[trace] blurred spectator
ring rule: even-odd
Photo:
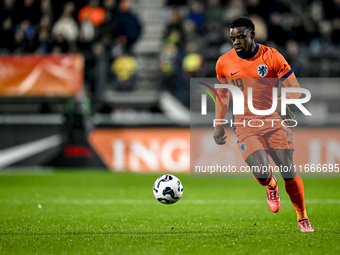
[[[270,23],[268,27],[268,40],[275,42],[278,46],[284,46],[288,39],[289,39],[289,35],[287,31],[282,27],[283,19],[282,14],[279,13],[279,12],[275,12],[271,14],[269,19]],[[255,30],[257,29],[255,26]]]
[[[23,20],[22,23],[25,30],[25,49],[24,47],[25,52],[29,53],[33,53],[36,49],[38,47],[37,36],[37,31],[35,27],[27,20]]]
[[[298,43],[294,40],[288,40],[286,44],[286,49],[285,47],[286,53],[285,58],[292,68],[293,69],[296,76],[300,76],[302,73],[302,60],[300,56],[300,48]]]
[[[64,35],[65,34],[59,33],[57,34],[55,34],[52,38],[52,40],[49,46],[49,52],[54,53],[65,53],[69,52],[70,45],[69,44]]]
[[[5,49],[4,52],[13,52],[15,49],[14,33],[14,29],[13,22],[11,17],[7,17],[2,21],[1,28],[1,33],[0,42],[2,43],[1,47]]]
[[[171,9],[171,15],[170,20],[166,27],[164,35],[164,39],[169,43],[174,43],[177,47],[181,48],[185,39],[185,36],[187,32],[193,31],[196,26],[193,21],[190,20],[192,24],[191,27],[190,31],[184,31],[184,27],[187,23],[185,19],[183,23],[183,21],[179,8],[175,7]]]
[[[137,63],[135,58],[131,55],[127,54],[122,54],[124,55],[120,56],[113,61],[111,68],[111,70],[115,77],[114,80],[114,88],[119,91],[129,91],[133,90],[136,86],[136,81],[137,77],[136,73]]]
[[[109,12],[111,15],[111,17],[113,17],[117,14],[118,10],[118,8],[117,1],[115,0],[104,0],[103,3],[103,5],[105,12]]]
[[[220,55],[222,55],[226,53],[232,49],[233,47],[229,38],[230,36],[230,31],[229,27],[225,27],[223,30],[223,34],[224,42],[221,44],[220,49]],[[214,73],[215,71],[215,67],[213,71]]]
[[[246,10],[244,4],[242,0],[232,0],[228,3],[230,4],[225,8],[224,18],[225,22],[229,24],[231,20],[239,16],[243,16],[246,14]]]
[[[78,21],[80,25],[78,43],[77,47],[80,52],[84,55],[85,61],[85,69],[84,74],[86,82],[87,80],[88,89],[91,94],[91,96],[95,96],[96,90],[97,69],[96,64],[99,58],[105,55],[104,47],[99,43],[95,43],[96,29],[96,23],[98,26],[103,23],[105,16],[105,12],[103,7],[99,7],[99,0],[88,0],[86,5],[81,8],[78,14]],[[107,70],[103,70],[103,72],[107,72]]]
[[[197,44],[194,42],[188,42],[185,48],[185,55],[183,59],[182,66],[183,64],[183,70],[186,76],[191,78],[192,77],[198,77],[197,75],[201,70],[203,66],[203,62],[204,62],[202,57],[199,53]]]
[[[16,14],[15,7],[15,0],[3,0],[3,6],[1,6],[2,8],[0,12],[0,20],[2,23],[5,19],[10,18],[11,18],[12,25],[13,24],[17,24]]]
[[[161,75],[161,84],[163,84],[165,89],[171,92],[178,99],[185,104],[186,98],[186,94],[183,83],[182,68],[182,57],[181,53],[177,47],[173,44],[165,43],[162,48],[158,63]]]
[[[53,27],[52,30],[52,36],[56,36],[58,34],[62,34],[63,36],[70,44],[74,44],[78,38],[79,34],[79,30],[77,22],[73,18],[72,14],[74,11],[75,5],[71,2],[67,2],[64,6],[63,12],[60,18],[55,22]]]
[[[317,0],[315,0],[311,2],[309,6],[309,15],[315,22],[319,22],[322,18],[324,16],[323,11],[322,2]]]
[[[174,9],[176,9],[180,15],[182,17],[186,17],[188,13],[188,6],[187,2],[190,2],[186,0],[170,0],[169,2],[168,0],[165,6],[163,15],[166,22],[167,24],[169,20],[170,20]],[[189,0],[191,1],[193,0]]]
[[[183,26],[182,22],[183,22],[181,14],[178,8],[176,7],[174,7],[173,9],[172,7],[170,19],[167,25],[166,24],[165,37],[173,30],[179,30],[182,34],[183,32]]]
[[[290,32],[290,39],[292,39],[299,42],[304,42],[302,41],[306,40],[306,34],[305,29],[302,23],[301,18],[297,15],[292,15],[291,19],[291,28],[289,34]]]
[[[206,29],[207,30],[204,37],[204,40],[203,40],[209,48],[212,46],[217,46],[219,47],[224,41],[223,32],[221,28],[220,23],[214,22],[213,22],[209,24]],[[196,43],[199,43],[198,39],[197,41],[196,39]],[[201,47],[199,47],[199,50],[203,48]]]
[[[333,30],[331,36],[332,43],[337,44],[335,45],[340,45],[340,17],[333,19]]]
[[[25,31],[21,29],[18,29],[15,31],[14,38],[13,53],[17,54],[21,54],[25,53]]]
[[[253,14],[248,17],[252,20],[255,26],[256,30],[256,41],[259,43],[263,44],[267,41],[268,37],[267,31],[267,27],[264,21],[260,16],[256,14]]]
[[[52,9],[51,0],[41,0],[40,5],[41,15],[44,16],[48,16],[51,23],[53,22],[55,17],[53,17],[53,13]]]
[[[37,27],[37,30],[45,29],[49,31],[52,29],[52,21],[49,15],[43,15],[41,18],[39,23]]]
[[[80,31],[79,40],[79,44],[80,44],[86,47],[85,45],[90,45],[92,44],[95,37],[95,28],[91,21],[87,20],[84,20],[80,25]],[[83,48],[81,45],[80,48]]]
[[[49,31],[47,29],[43,28],[39,30],[38,33],[37,37],[38,43],[36,51],[37,52],[35,53],[44,54],[48,53],[49,49]]]
[[[180,50],[181,50],[183,42],[182,39],[180,32],[177,30],[172,30],[170,34],[165,38],[164,42],[168,44],[172,44],[173,45]]]
[[[194,21],[197,27],[199,32],[202,33],[204,30],[205,23],[204,8],[203,4],[199,1],[198,0],[194,0],[191,4],[188,16],[188,18]]]
[[[318,28],[322,37],[322,38],[325,42],[329,42],[331,37],[332,29],[332,23],[328,20],[323,20],[319,23],[318,24]]]
[[[178,63],[178,53],[179,55],[178,48],[174,45],[165,43],[163,46],[160,56],[158,66],[159,64],[159,69],[160,69],[162,73],[168,76],[173,75],[175,72],[176,74],[176,67]]]
[[[199,44],[199,48],[202,49],[203,47],[204,40],[202,40],[202,37],[198,32],[197,26],[193,20],[186,18],[183,22],[183,31],[185,35],[185,38],[182,37],[177,39],[182,40],[184,40],[179,42],[174,43],[176,46],[181,47],[184,42],[187,42],[194,41]]]
[[[304,23],[304,30],[300,32],[303,36],[301,37],[300,35],[300,41],[297,41],[301,43],[305,43],[313,48],[311,50],[322,47],[321,46],[321,35],[317,28],[316,23],[310,19],[307,19]]]
[[[96,41],[100,41],[108,51],[112,46],[113,46],[116,32],[116,23],[115,18],[110,10],[105,10],[105,15],[103,23],[97,27],[95,39]]]
[[[223,19],[223,9],[222,9],[220,4],[220,0],[208,0],[207,9],[206,7],[205,13],[205,17],[207,25],[208,26],[212,23],[221,23]]]
[[[202,56],[198,50],[198,45],[194,42],[188,42],[185,47],[185,52],[182,63],[183,71],[183,83],[184,85],[182,89],[182,93],[185,101],[181,101],[187,106],[189,106],[189,94],[190,78],[196,78],[203,77],[203,72],[202,74],[203,68],[204,60]]]
[[[51,16],[48,14],[44,14],[41,18],[39,23],[37,27],[37,39],[36,37],[37,43],[37,47],[35,51],[38,53],[43,54],[44,54],[48,53],[49,49],[50,37],[51,36],[50,33],[52,29],[52,23]]]
[[[142,29],[140,22],[136,15],[134,15],[131,11],[131,6],[129,1],[128,0],[124,0],[120,3],[119,10],[119,11],[116,17],[116,34],[120,39],[120,40],[124,45],[125,50],[127,51],[131,51],[134,44],[138,39],[141,33],[141,29]]]
[[[37,46],[36,35],[36,30],[29,20],[24,20],[21,22],[15,28],[15,42],[16,46],[15,52],[18,53],[29,53],[34,52]]]
[[[91,22],[94,26],[98,26],[99,25],[103,22],[104,18],[104,8],[100,7],[99,4],[99,0],[89,0],[87,5],[82,8],[81,9],[78,15],[78,19],[79,23],[82,23],[87,20]]]

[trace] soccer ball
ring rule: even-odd
[[[155,197],[160,203],[167,204],[173,204],[180,200],[182,196],[183,192],[183,186],[180,180],[175,176],[170,174],[166,174],[158,178],[155,182],[153,186],[153,193]]]

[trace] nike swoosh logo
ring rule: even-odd
[[[60,135],[54,135],[49,137],[34,141],[19,145],[11,147],[6,149],[0,150],[0,168],[3,168],[30,157],[59,145],[62,143],[62,136]]]
[[[239,72],[241,71],[238,71],[234,73],[231,73],[231,77],[232,76],[238,73]]]

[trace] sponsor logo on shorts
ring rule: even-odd
[[[246,143],[241,143],[240,146],[241,152],[244,153],[245,153],[247,148],[245,144]]]

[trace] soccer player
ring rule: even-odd
[[[277,110],[273,113],[265,116],[253,114],[245,103],[244,115],[234,115],[234,131],[238,138],[238,146],[245,161],[251,168],[255,179],[262,185],[267,187],[267,202],[272,212],[277,213],[280,208],[280,201],[277,180],[270,170],[268,153],[279,168],[285,167],[287,172],[280,171],[285,183],[285,188],[296,211],[297,215],[298,226],[302,232],[314,232],[308,218],[305,206],[304,187],[302,180],[295,171],[293,163],[293,143],[290,128],[281,124],[281,104],[279,98]],[[255,26],[249,18],[240,17],[233,20],[230,25],[230,38],[234,48],[220,57],[216,65],[216,71],[219,82],[223,84],[233,84],[243,91],[244,97],[247,103],[248,86],[252,88],[253,107],[258,110],[266,110],[272,107],[272,88],[277,86],[279,80],[286,87],[299,87],[294,72],[281,54],[275,49],[261,45],[255,42]],[[223,88],[219,88],[218,93],[222,100],[222,104],[216,104],[215,113],[215,119],[224,119],[229,105],[230,90]],[[223,125],[215,125],[214,136],[215,142],[219,145],[225,144],[226,138]],[[287,98],[299,98],[301,93],[287,93]],[[295,117],[288,108],[286,118],[291,119]],[[249,119],[258,119],[253,121],[251,126],[245,125]],[[277,121],[264,121],[265,119],[275,120]]]

